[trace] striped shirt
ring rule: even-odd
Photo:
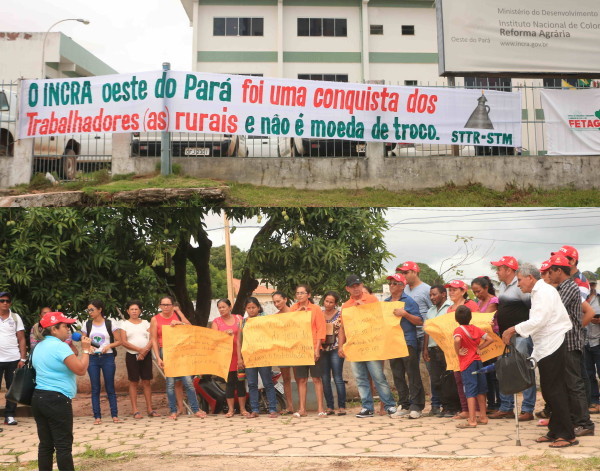
[[[557,290],[564,305],[569,315],[573,327],[565,335],[568,351],[573,351],[575,350],[582,351],[584,344],[584,333],[582,325],[582,302],[580,290],[577,284],[572,279],[567,279],[558,286]]]

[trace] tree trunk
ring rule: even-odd
[[[193,320],[191,319],[192,324],[206,327],[208,323],[210,312],[212,295],[210,269],[209,263],[212,244],[211,240],[204,234],[195,237],[198,243],[198,247],[194,248],[188,242],[187,247],[187,256],[193,265],[196,271],[197,280],[196,309],[193,315]]]
[[[232,310],[233,313],[243,315],[245,311],[244,306],[245,301],[253,292],[258,286],[259,282],[250,271],[245,265],[240,283],[240,288]],[[251,256],[253,247],[261,246],[260,245],[261,240],[268,238],[275,229],[273,218],[270,218],[254,237],[252,244],[248,252],[247,259]]]

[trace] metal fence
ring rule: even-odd
[[[469,88],[521,92],[522,148],[492,146],[454,146],[450,145],[401,143],[390,142],[385,144],[385,155],[390,156],[447,156],[516,155],[545,155],[547,151],[544,127],[544,112],[539,94],[542,88],[577,89],[600,86],[599,81],[566,80],[557,78],[526,80],[512,80],[508,78],[456,78],[455,88]],[[216,134],[172,133],[170,146],[172,157],[221,157],[349,157],[366,155],[366,142],[331,139],[282,138],[265,136],[238,136]],[[64,180],[73,179],[100,169],[111,169],[112,153],[112,134],[79,134],[68,136],[58,135],[35,139],[32,175],[49,172]],[[13,155],[16,134],[17,82],[0,82],[0,155]],[[131,135],[131,155],[138,157],[160,157],[161,147],[160,133],[136,133]],[[417,83],[409,82],[411,87],[452,87],[444,82]]]

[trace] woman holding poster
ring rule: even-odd
[[[276,395],[270,366],[266,367],[245,368],[245,367],[241,351],[242,343],[244,337],[243,333],[243,329],[248,320],[263,314],[263,310],[258,300],[254,297],[249,297],[246,301],[245,306],[247,317],[242,323],[242,331],[238,340],[237,346],[238,360],[238,371],[245,369],[249,388],[249,396],[251,412],[246,418],[258,418],[260,409],[259,405],[258,376],[260,375],[268,401],[268,410],[271,418],[275,418],[279,415],[276,410],[277,406]]]
[[[343,373],[344,358],[340,357],[338,353],[338,335],[341,324],[341,311],[337,308],[340,301],[340,295],[334,291],[329,291],[324,294],[323,301],[324,310],[323,312],[326,324],[326,336],[321,354],[324,370],[322,379],[323,385],[323,389],[327,407],[326,413],[329,415],[334,415],[334,401],[331,383],[331,379],[332,373],[336,388],[338,403],[338,416],[346,415],[346,391]]]
[[[296,297],[297,301],[290,309],[290,311],[311,311],[311,326],[314,350],[314,365],[306,366],[298,366],[294,367],[298,389],[299,399],[299,410],[293,416],[298,418],[307,416],[306,407],[308,377],[310,372],[314,385],[317,402],[319,417],[327,417],[327,413],[324,411],[323,398],[323,385],[322,381],[323,369],[323,361],[321,358],[321,346],[326,337],[325,324],[325,319],[319,306],[313,303],[311,299],[311,287],[307,284],[299,284],[296,289]]]
[[[292,415],[295,413],[293,403],[292,385],[291,380],[292,367],[286,366],[279,366],[282,375],[284,391],[284,395],[286,400],[286,408],[281,413],[281,415]],[[290,312],[289,299],[282,291],[275,291],[272,295],[273,304],[278,310],[277,314],[280,314]]]
[[[238,379],[238,354],[237,350],[240,330],[243,318],[239,315],[235,315],[231,313],[231,302],[227,299],[220,299],[217,303],[217,309],[221,315],[212,321],[211,328],[226,333],[234,338],[233,342],[232,355],[226,386],[225,394],[228,406],[228,411],[224,417],[229,418],[235,416],[235,395],[236,389],[239,402],[239,406],[241,415],[246,417],[250,414],[245,410],[246,398],[246,390],[244,381]]]
[[[164,368],[163,353],[162,326],[188,325],[191,323],[184,317],[180,318],[178,314],[175,312],[173,299],[169,296],[163,296],[160,300],[160,306],[161,312],[151,319],[150,330],[153,351],[160,367]],[[175,393],[175,380],[181,380],[185,388],[189,404],[194,415],[199,418],[206,418],[206,413],[200,410],[195,390],[190,376],[182,376],[180,377],[166,377],[167,395],[170,413],[169,417],[173,420],[177,420],[178,415],[176,398]]]

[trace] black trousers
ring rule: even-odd
[[[35,390],[32,401],[33,414],[37,427],[38,437],[40,441],[38,449],[38,466],[40,471],[52,471],[53,461],[53,454],[56,450],[57,467],[61,471],[74,471],[74,465],[72,455],[73,433],[73,415],[71,399],[59,392],[40,390]]]
[[[246,397],[246,391],[245,382],[239,380],[237,376],[239,372],[235,371],[229,371],[227,380],[226,385],[226,398],[235,398],[235,392],[237,389],[237,397]],[[233,411],[233,409],[229,409],[229,411]],[[242,408],[241,411],[245,411]]]
[[[19,362],[19,360],[8,362],[0,362],[0,387],[2,382],[2,379],[4,379],[5,385],[5,389],[8,390],[11,386],[15,370],[16,370]],[[5,418],[9,416],[15,417],[17,404],[13,402],[6,400],[6,402],[4,414]]]
[[[549,404],[553,410],[548,426],[548,431],[547,435],[552,438],[563,438],[567,440],[575,439],[574,426],[571,420],[568,391],[565,372],[566,358],[566,342],[562,342],[564,343],[553,353],[541,359],[538,363],[540,379],[540,384],[543,398]]]
[[[446,371],[447,365],[443,351],[437,346],[433,347],[429,347],[428,351],[430,359],[429,365],[430,377],[433,395],[435,390],[436,394],[440,396],[442,411],[454,413],[460,411],[460,405],[457,405],[458,397],[455,384],[454,385],[454,393],[456,398],[452,400],[448,400],[448,389],[444,388],[442,378]]]
[[[417,349],[410,345],[408,347],[409,353],[408,357],[392,359],[389,361],[393,376],[394,384],[399,395],[398,400],[398,405],[401,405],[403,409],[410,409],[410,411],[422,411],[425,405],[425,394],[421,378],[419,366],[419,358]],[[408,386],[405,377],[406,373],[408,376]]]
[[[565,379],[568,391],[569,405],[572,423],[575,427],[594,428],[594,423],[590,420],[588,403],[587,403],[585,383],[582,373],[582,363],[583,355],[582,351],[576,350],[571,351],[566,351],[565,364]],[[552,406],[553,412],[558,411],[559,407]]]

